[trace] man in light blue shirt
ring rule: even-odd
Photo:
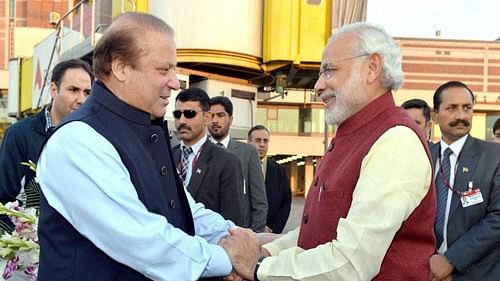
[[[176,53],[172,28],[152,15],[137,13],[126,13],[115,19],[98,43],[94,52],[94,69],[97,80],[86,104],[65,119],[47,141],[38,163],[38,175],[42,189],[41,210],[39,225],[40,257],[39,280],[195,280],[201,277],[226,276],[233,270],[231,262],[236,255],[249,257],[248,262],[256,258],[260,249],[257,237],[247,229],[245,235],[236,234],[235,239],[240,239],[240,247],[226,249],[216,244],[235,225],[195,202],[182,186],[172,158],[167,129],[163,120],[171,89],[179,89],[179,82],[175,74]]]

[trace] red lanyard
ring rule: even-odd
[[[441,156],[441,152],[438,156],[439,167],[438,174],[441,178],[445,184],[447,188],[453,192],[454,192],[460,196],[462,196],[462,192],[454,188],[446,178],[442,170],[442,165]],[[456,174],[459,163],[461,152],[460,153],[457,158],[454,169],[454,179],[456,179]],[[451,178],[451,174],[450,172],[450,176]],[[452,155],[448,156],[449,157]]]
[[[192,169],[194,169],[194,167],[195,167],[201,152],[204,147],[204,144],[203,144],[198,151],[195,156],[192,162]]]
[[[204,144],[203,144],[198,151],[195,156],[192,162],[192,171],[196,165],[197,162],[201,152],[204,147]],[[177,170],[180,171],[181,171],[182,159],[178,165]],[[181,150],[181,160],[182,158],[182,148]]]

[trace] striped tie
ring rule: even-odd
[[[191,147],[183,146],[182,147],[182,151],[181,170],[181,177],[184,182],[186,181],[187,172],[189,163],[189,156],[193,151]]]
[[[440,165],[440,171],[437,175],[435,181],[437,197],[437,206],[435,226],[435,230],[437,241],[437,247],[439,248],[443,241],[444,237],[443,238],[444,228],[445,216],[448,193],[449,188],[448,188],[450,176],[450,160],[449,156],[453,153],[451,149],[447,148],[444,152]]]

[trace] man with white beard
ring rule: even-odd
[[[245,279],[253,280],[427,280],[429,273],[429,258],[435,251],[435,240],[433,231],[436,203],[433,185],[431,160],[425,137],[414,121],[400,108],[395,105],[392,93],[400,87],[403,81],[401,65],[402,58],[398,45],[382,28],[366,23],[357,23],[340,28],[329,40],[323,54],[319,78],[315,86],[315,91],[325,104],[328,124],[339,124],[337,132],[317,170],[307,197],[300,227],[264,246],[257,265],[233,262],[235,272]],[[221,243],[227,250],[238,245],[228,236]]]

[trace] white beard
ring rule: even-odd
[[[359,110],[361,106],[365,104],[366,98],[359,87],[362,83],[358,65],[354,65],[348,79],[345,83],[344,86],[330,93],[326,93],[326,95],[334,95],[330,102],[334,101],[335,105],[331,108],[326,108],[326,120],[327,124],[332,125],[336,124],[339,125]]]

